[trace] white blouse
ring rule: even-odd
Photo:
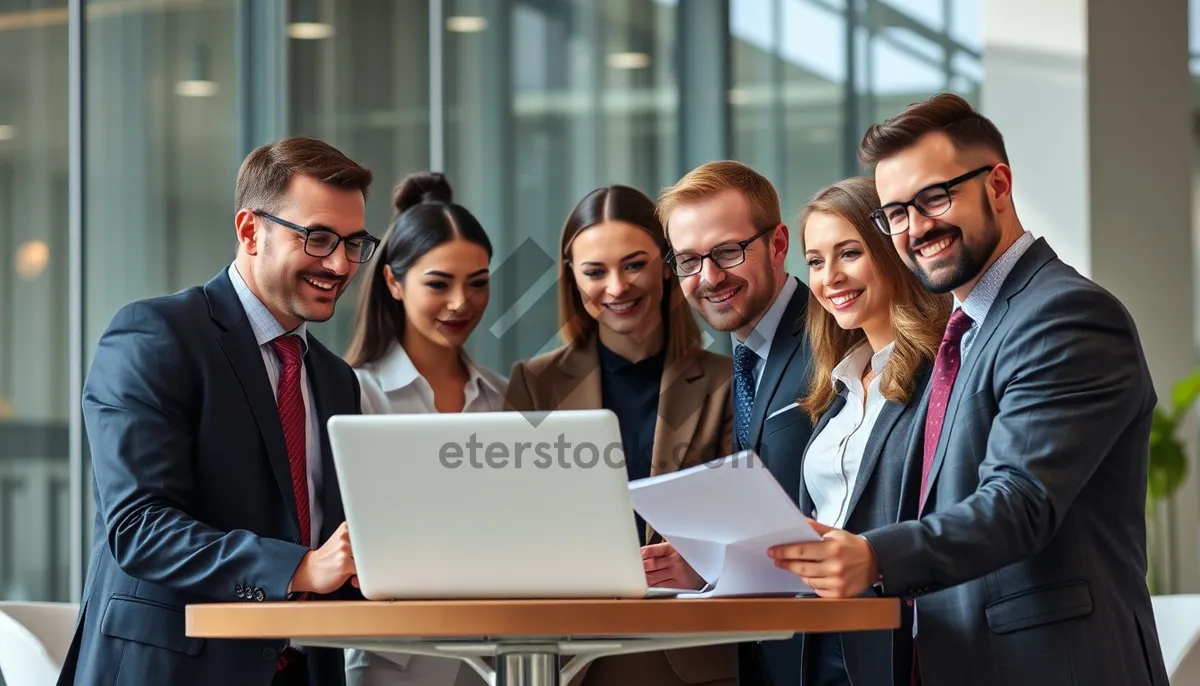
[[[382,358],[354,370],[359,379],[363,414],[390,414],[437,413],[432,386],[420,374],[401,345],[397,341]],[[402,653],[375,653],[347,648],[345,655],[347,682],[351,684],[387,684],[393,686],[456,686],[460,684],[483,684],[470,667],[455,658],[413,655]],[[461,358],[469,374],[465,389],[464,412],[504,411],[508,379],[475,364],[463,350]]]
[[[836,415],[830,417],[821,431],[813,440],[803,460],[803,478],[814,507],[814,518],[822,524],[844,529],[850,497],[853,492],[866,446],[877,418],[886,401],[880,390],[882,373],[894,347],[894,341],[873,355],[869,345],[864,341],[849,352],[833,370],[832,377],[835,386],[840,383],[848,390],[846,400]],[[869,362],[875,373],[864,395],[862,376]]]
[[[385,356],[376,361],[355,369],[361,388],[362,414],[421,413],[437,413],[432,386],[420,374],[399,342],[393,344]],[[465,396],[464,412],[503,411],[508,382],[506,378],[475,364],[464,351],[460,354],[469,376],[464,390]]]

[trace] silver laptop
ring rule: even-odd
[[[673,596],[679,589],[647,589],[616,415],[606,410],[578,411],[339,416],[329,419],[328,429],[361,589],[367,599],[544,598]]]

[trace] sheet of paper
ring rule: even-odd
[[[812,591],[798,576],[778,568],[765,552],[775,544],[821,540],[792,501],[754,452],[747,451],[685,470],[630,482],[630,491],[634,509],[657,531],[679,551],[680,555],[707,581],[716,585],[705,593],[687,594],[691,597],[737,595],[802,594]]]

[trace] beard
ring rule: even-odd
[[[703,282],[688,298],[694,309],[711,328],[722,333],[730,333],[743,328],[765,313],[772,303],[779,286],[776,275],[768,263],[752,282],[730,274],[717,287]],[[709,295],[739,285],[741,290],[737,297],[743,300],[735,308],[728,311],[715,311],[719,307],[706,300]]]
[[[910,243],[908,250],[908,262],[910,268],[927,291],[937,294],[948,293],[976,278],[982,271],[999,244],[1001,236],[994,214],[990,206],[984,203],[985,213],[983,232],[969,242],[959,226],[947,224],[938,226],[924,235],[918,243]],[[948,265],[939,265],[933,274],[919,263],[918,251],[923,247],[949,237],[957,237],[957,254],[947,259],[953,261]]]

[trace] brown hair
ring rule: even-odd
[[[293,175],[299,174],[311,177],[322,183],[346,190],[359,190],[366,199],[373,177],[371,171],[363,167],[329,144],[316,139],[304,137],[290,137],[260,146],[246,157],[238,172],[235,190],[235,211],[250,209],[276,213]]]
[[[562,340],[568,345],[584,345],[597,334],[598,322],[585,311],[581,293],[571,271],[571,244],[578,234],[588,228],[607,221],[622,221],[639,227],[650,233],[664,259],[669,249],[663,229],[656,215],[654,202],[640,190],[620,185],[613,185],[593,190],[581,200],[566,220],[561,236],[558,288],[559,319]],[[700,329],[676,279],[670,277],[663,282],[662,319],[665,328],[668,362],[681,358],[700,344]]]
[[[776,190],[767,178],[742,163],[734,161],[713,161],[700,166],[690,172],[672,186],[664,190],[659,196],[657,214],[659,221],[665,228],[670,214],[679,207],[707,200],[724,191],[732,189],[741,193],[749,205],[754,226],[759,230],[774,227],[781,223],[780,201]]]
[[[869,215],[880,203],[871,178],[856,177],[843,180],[820,191],[803,207],[798,224],[802,239],[805,224],[813,213],[825,213],[839,216],[855,227],[878,276],[888,289],[891,302],[890,308],[895,344],[880,381],[882,396],[893,402],[907,404],[914,393],[914,378],[923,364],[933,362],[951,309],[951,295],[934,295],[927,291],[904,264],[886,236],[874,226]],[[812,349],[813,370],[807,395],[799,401],[801,407],[814,422],[827,410],[836,395],[831,375],[834,368],[854,346],[866,339],[862,329],[843,330],[810,291],[807,313],[807,327]]]
[[[957,151],[973,148],[985,148],[994,153],[1007,165],[1008,159],[1003,137],[994,123],[978,112],[962,97],[946,92],[907,107],[904,111],[881,123],[870,125],[858,147],[860,163],[869,168],[911,146],[927,133],[940,132],[948,136]]]

